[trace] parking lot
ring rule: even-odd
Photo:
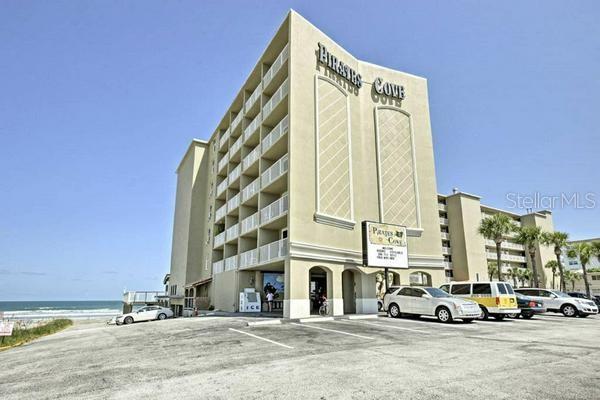
[[[162,398],[219,399],[243,398],[248,399],[388,399],[393,398],[426,399],[600,399],[600,317],[566,318],[557,314],[548,314],[531,320],[477,321],[470,324],[462,323],[442,324],[432,319],[381,318],[255,326],[246,326],[251,317],[205,317],[140,323],[126,326],[109,326],[100,322],[81,322],[71,329],[24,346],[0,353],[0,399],[57,398],[88,399]]]

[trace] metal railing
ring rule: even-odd
[[[524,245],[521,244],[504,241],[501,244],[501,248],[504,248],[517,250],[524,251],[525,249]],[[495,248],[496,244],[493,240],[486,239],[485,243],[487,247],[488,246],[493,247]]]
[[[284,214],[288,211],[288,195],[286,194],[279,199],[275,201],[269,205],[261,209],[260,214],[260,220],[261,224],[265,224],[267,222]]]
[[[263,78],[263,87],[266,87],[281,68],[285,62],[288,58],[289,54],[289,45],[286,45],[275,60]]]
[[[225,178],[217,187],[217,192],[216,190],[217,196],[224,192],[227,189],[228,185],[228,178]]]
[[[240,193],[238,193],[230,199],[227,203],[227,212],[230,212],[235,209],[239,207],[240,201]]]
[[[221,233],[215,236],[214,239],[214,243],[213,247],[215,248],[225,243],[225,232],[221,232]]]
[[[123,294],[123,302],[128,304],[137,303],[151,303],[158,302],[157,296],[164,296],[166,292],[162,291],[128,291]]]
[[[505,254],[501,254],[501,260],[504,261],[510,261],[522,263],[526,263],[526,257],[522,256],[513,255]],[[495,260],[498,258],[497,257],[496,253],[486,252],[487,259]]]
[[[443,211],[447,211],[447,205],[442,203],[438,203],[438,210]]]
[[[248,168],[255,162],[257,161],[260,156],[260,148],[261,147],[257,146],[249,153],[244,158],[242,162],[242,170],[244,171]]]
[[[256,102],[259,99],[262,92],[262,82],[260,82],[245,103],[245,111],[247,112]]]
[[[220,273],[224,271],[224,261],[222,260],[218,261],[213,263],[213,274]]]
[[[288,154],[285,154],[276,162],[270,167],[261,174],[261,187],[264,188],[276,179],[281,176],[288,171]]]
[[[287,238],[261,246],[259,249],[259,261],[262,263],[270,261],[279,258],[287,256],[288,252],[288,240]]]
[[[236,224],[230,227],[226,230],[226,240],[227,242],[238,237],[239,233],[239,225],[237,222]]]
[[[448,225],[448,219],[446,218],[440,217],[439,220],[441,225]]]
[[[445,254],[450,255],[451,253],[451,248],[449,247],[442,247],[442,253]]]
[[[443,261],[443,264],[445,268],[451,269],[453,266],[452,262],[448,261]]]
[[[227,211],[227,204],[225,204],[222,206],[216,211],[215,216],[215,222],[220,220],[221,219],[226,215]]]
[[[246,128],[245,128],[243,136],[245,142],[246,141],[253,135],[255,131],[259,128],[262,121],[262,115],[259,111],[259,113],[251,122]]]
[[[277,90],[269,100],[263,107],[262,112],[263,118],[266,118],[271,112],[282,100],[288,94],[289,90],[289,81],[286,77],[286,79]]]
[[[444,239],[449,240],[450,238],[450,236],[448,232],[441,232],[441,236],[443,240]]]
[[[240,260],[239,267],[242,268],[249,267],[258,264],[259,254],[259,252],[257,248],[244,252],[240,254]]]
[[[241,221],[241,234],[244,234],[257,228],[258,228],[259,224],[259,212],[257,212],[245,218]]]
[[[243,188],[242,192],[242,202],[246,201],[256,194],[260,189],[260,178],[256,178],[255,180],[250,183],[250,184]]]
[[[237,264],[238,259],[237,255],[226,258],[224,261],[224,270],[227,271],[233,270],[237,269],[238,262]]]
[[[289,126],[289,117],[287,114],[271,131],[263,140],[261,144],[263,154],[280,138],[288,132]]]

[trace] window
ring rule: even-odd
[[[497,283],[498,290],[500,294],[507,294],[507,290],[504,284],[502,283]]]
[[[413,288],[412,291],[414,297],[422,297],[426,294],[423,290],[419,289],[417,289]]]
[[[449,285],[447,284],[443,285],[439,288],[442,290],[447,293],[449,293]]]
[[[544,290],[540,290],[538,296],[545,297],[551,297],[551,293],[548,291]]]
[[[492,291],[491,290],[491,285],[489,284],[473,284],[473,294],[485,295],[483,294],[491,295]]]
[[[538,290],[530,289],[521,289],[523,290],[519,290],[519,294],[520,293],[527,296],[539,296],[539,292]]]
[[[453,270],[445,270],[445,276],[449,278],[452,278],[453,276]]]
[[[505,285],[509,294],[515,294],[515,293],[512,286],[508,283],[505,283]]]
[[[456,295],[466,295],[470,294],[470,284],[457,284],[452,286],[451,290],[451,294]]]
[[[398,295],[405,296],[412,296],[412,289],[408,287],[401,289],[398,293]]]

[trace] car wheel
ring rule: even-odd
[[[496,314],[492,316],[495,317],[493,318],[499,321],[502,321],[505,317],[505,315],[503,314]]]
[[[577,310],[574,305],[568,304],[566,304],[561,307],[561,311],[565,317],[576,317],[577,315]]]
[[[401,313],[398,305],[394,303],[393,303],[388,307],[389,311],[389,315],[394,318],[399,318],[401,315]]]
[[[579,316],[581,318],[585,318],[589,316],[589,314],[584,314],[580,313]]]
[[[439,307],[436,312],[437,317],[440,322],[447,323],[452,322],[453,319],[451,313],[448,308],[444,307]]]
[[[510,318],[516,319],[519,318],[519,314],[515,313],[511,313],[506,315]]]
[[[383,307],[383,303],[380,301],[378,301],[378,311],[382,311]]]
[[[463,321],[465,323],[469,323],[473,322],[474,319],[472,318],[464,318]]]
[[[533,315],[532,313],[524,313],[526,314],[522,314],[522,317],[525,319],[530,319],[534,316]]]
[[[165,320],[167,318],[166,314],[162,313],[161,312],[158,316],[158,319],[161,320]]]
[[[134,322],[132,317],[130,316],[129,316],[125,318],[124,321],[125,324],[132,324]]]
[[[482,312],[481,316],[478,318],[481,320],[488,320],[489,318],[489,314],[488,310],[484,307],[480,307]]]

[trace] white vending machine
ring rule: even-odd
[[[256,292],[254,288],[245,288],[243,292],[240,293],[239,312],[261,312],[261,306],[260,293]]]

